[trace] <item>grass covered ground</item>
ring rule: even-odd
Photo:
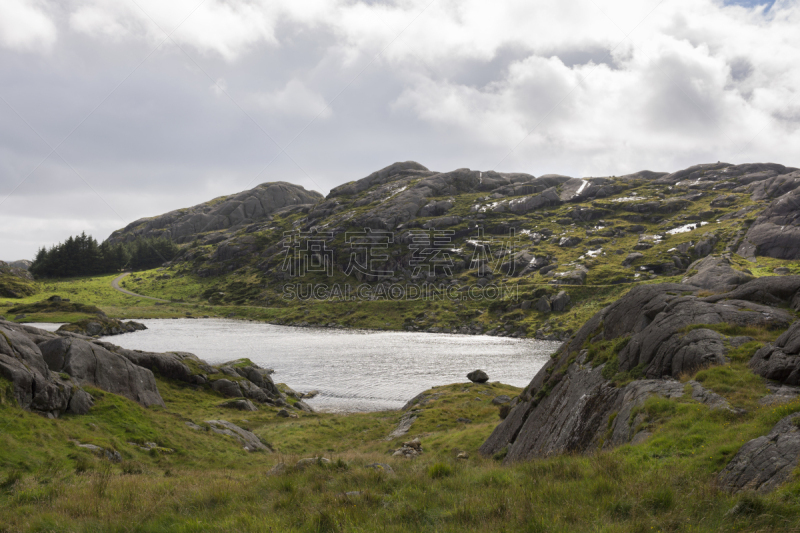
[[[745,412],[712,411],[691,399],[650,399],[637,411],[647,415],[643,425],[654,434],[645,443],[579,456],[562,456],[511,465],[477,455],[477,449],[499,421],[499,408],[490,401],[501,393],[512,397],[521,390],[500,384],[455,383],[428,391],[407,436],[385,440],[404,414],[398,411],[348,414],[298,413],[299,418],[280,418],[272,407],[253,412],[230,411],[219,406],[222,396],[159,378],[158,385],[167,407],[145,409],[121,397],[91,389],[97,403],[88,415],[49,420],[20,410],[11,403],[4,382],[0,414],[0,531],[287,531],[310,532],[361,531],[591,531],[624,532],[677,531],[794,531],[800,529],[800,479],[796,478],[771,495],[729,495],[716,489],[714,479],[744,442],[764,434],[782,417],[800,410],[800,402],[779,406],[761,406],[757,401],[768,392],[762,380],[749,372],[745,363],[761,342],[755,341],[730,352],[731,363],[681,377],[685,381],[697,379]],[[247,453],[232,439],[185,425],[221,417],[256,433],[274,452]],[[416,459],[395,458],[391,452],[415,436],[421,439],[424,453]],[[114,464],[76,445],[76,441],[119,451],[123,461]],[[294,469],[299,458],[326,457],[332,462]],[[775,337],[773,332],[747,332],[765,340]],[[153,441],[159,447],[146,452],[139,446]],[[376,463],[388,464],[394,472],[368,466]],[[288,466],[282,473],[271,472],[279,462]]]

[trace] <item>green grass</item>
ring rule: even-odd
[[[743,442],[765,433],[782,416],[800,410],[800,403],[777,407],[757,407],[743,416],[712,410],[691,400],[648,399],[641,410],[653,435],[646,443],[584,456],[562,456],[505,466],[475,452],[499,419],[490,399],[499,393],[513,394],[520,391],[500,384],[456,384],[432,389],[409,435],[390,443],[383,439],[402,415],[398,411],[344,415],[301,413],[299,419],[280,419],[268,408],[255,413],[221,412],[215,395],[158,379],[167,408],[147,410],[113,395],[92,389],[98,403],[87,416],[48,420],[2,403],[2,457],[0,467],[0,531],[466,531],[674,531],[791,530],[800,520],[800,482],[794,480],[769,496],[731,496],[716,489],[712,480]],[[254,431],[276,448],[277,453],[245,453],[236,443],[205,431],[193,432],[182,423],[189,418],[196,422],[221,416]],[[70,438],[115,448],[123,455],[123,463],[112,464],[72,445]],[[391,457],[392,450],[417,435],[422,441],[424,454],[413,461]],[[329,457],[333,462],[296,470],[291,467],[300,457]],[[127,442],[151,442],[174,449],[174,453],[147,453]],[[395,474],[366,466],[377,462],[390,464]],[[289,466],[282,474],[268,475],[279,461]],[[456,415],[474,418],[472,425],[453,422]],[[455,459],[460,450],[469,452],[469,460]]]

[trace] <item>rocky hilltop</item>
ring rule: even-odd
[[[19,298],[36,293],[33,284],[33,277],[28,271],[25,262],[18,261],[10,264],[0,260],[0,297]],[[19,263],[23,263],[22,267]]]
[[[797,169],[773,163],[696,165],[676,172],[642,171],[626,175],[582,178],[548,174],[505,173],[467,169],[439,172],[412,161],[394,163],[365,177],[334,188],[326,197],[286,184],[266,184],[240,194],[135,223],[112,234],[111,241],[132,240],[140,236],[168,236],[181,244],[176,257],[158,274],[131,277],[124,284],[132,292],[213,305],[241,305],[284,308],[291,305],[284,291],[287,282],[314,284],[370,284],[373,289],[387,291],[393,285],[426,284],[439,290],[468,291],[470,287],[500,284],[520,286],[519,303],[496,302],[489,314],[463,308],[458,317],[407,316],[400,319],[405,330],[478,332],[565,340],[590,313],[577,318],[571,313],[599,295],[587,287],[621,287],[602,291],[607,304],[627,285],[666,278],[672,282],[692,277],[699,284],[697,260],[728,253],[734,267],[729,286],[773,270],[778,260],[800,258],[800,232],[795,236],[792,206],[799,182]],[[304,309],[281,319],[282,323],[363,326],[347,315],[308,317]],[[203,279],[186,289],[170,293],[174,278]],[[295,268],[304,261],[319,261],[325,268],[300,274]],[[715,280],[716,271],[703,268],[705,280]],[[379,251],[364,264],[369,249]],[[421,241],[427,231],[429,247]],[[774,258],[761,264],[757,257]]]
[[[140,237],[166,237],[180,243],[192,241],[198,236],[211,232],[231,233],[238,229],[254,223],[269,220],[274,213],[281,212],[286,213],[315,203],[321,199],[322,195],[314,191],[307,191],[301,186],[284,182],[273,182],[262,184],[250,190],[219,198],[188,208],[176,210],[159,216],[137,220],[120,230],[114,232],[108,239],[109,243],[129,242]]]

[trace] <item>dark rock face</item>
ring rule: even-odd
[[[552,311],[557,312],[561,312],[565,311],[568,307],[570,303],[570,298],[568,294],[564,291],[560,291],[552,300]]]
[[[785,259],[795,259],[800,258],[800,208],[800,189],[795,188],[773,201],[751,226],[738,250],[738,254],[749,258],[757,255]],[[800,171],[792,173],[793,178],[792,185],[797,188],[800,184]]]
[[[734,493],[746,490],[752,490],[762,493],[769,492],[788,479],[797,465],[800,454],[800,428],[797,424],[800,414],[792,414],[780,420],[768,435],[759,437],[750,441],[743,446],[726,467],[718,476],[718,482],[721,488]]]
[[[768,343],[756,352],[749,363],[753,372],[766,378],[788,385],[800,385],[800,321],[793,324],[789,329],[776,339],[774,344]]]
[[[242,392],[239,386],[236,382],[225,379],[219,379],[212,382],[212,389],[218,392],[226,397],[242,397]]]
[[[251,412],[259,410],[250,400],[239,400],[233,400],[222,403],[220,406],[221,407],[239,410],[244,411],[249,411]]]
[[[124,396],[145,406],[163,405],[153,374],[198,386],[209,386],[227,397],[237,398],[244,397],[248,403],[256,402],[276,406],[287,406],[284,395],[278,390],[270,376],[272,370],[261,368],[254,364],[237,360],[217,368],[187,352],[155,353],[125,349],[104,341],[65,331],[54,333],[0,319],[0,375],[14,384],[14,395],[20,407],[55,417],[62,413],[85,414],[92,405],[92,397],[78,385],[91,385],[112,393]],[[311,407],[301,401],[294,408],[311,412]],[[219,378],[222,373],[233,379]]]
[[[704,298],[697,298],[698,287],[681,284],[641,285],[591,318],[535,376],[514,407],[481,448],[483,455],[491,455],[507,448],[506,461],[515,461],[561,453],[580,453],[647,438],[637,430],[642,420],[630,419],[631,411],[651,396],[675,397],[684,394],[685,385],[675,380],[682,373],[725,361],[726,347],[731,340],[704,325],[722,324],[786,328],[795,318],[785,311],[759,303],[766,300],[787,304],[794,299],[800,289],[800,277],[787,276],[752,280],[727,293]],[[585,348],[601,341],[617,341],[616,355],[607,363],[594,365]],[[691,382],[693,399],[715,408],[730,408],[723,398]],[[631,372],[641,378],[619,388],[602,373],[613,363],[613,372]],[[628,338],[625,345],[616,340]]]
[[[555,274],[552,283],[556,284],[577,285],[582,285],[585,283],[588,271],[585,267],[579,266],[571,271]]]
[[[666,375],[674,377],[720,359],[722,338],[716,332],[706,329],[685,330],[690,326],[700,324],[729,324],[741,326],[759,326],[776,329],[788,326],[794,319],[787,312],[748,301],[731,299],[718,303],[711,303],[690,295],[682,296],[691,286],[671,284],[636,287],[627,295],[608,307],[604,315],[605,325],[602,338],[609,340],[630,335],[630,341],[619,353],[619,367],[621,371],[627,371],[639,366],[647,378],[659,378]]]
[[[109,351],[100,346],[79,338],[58,338],[40,344],[40,348],[44,359],[51,370],[68,374],[82,385],[92,385],[107,391],[124,396],[146,407],[153,405],[165,405],[158,391],[153,373],[149,370],[136,365],[120,355]]]
[[[24,409],[55,417],[63,413],[80,414],[87,413],[92,404],[91,396],[80,388],[78,384],[68,376],[63,377],[49,370],[40,350],[28,334],[29,333],[45,338],[53,334],[34,328],[22,327],[0,319],[0,376],[12,382],[13,394],[19,406]]]
[[[487,382],[489,378],[487,374],[482,370],[476,370],[467,374],[467,378],[471,381],[475,383],[483,383]]]
[[[125,349],[109,343],[95,340],[94,343],[122,356],[134,364],[158,373],[167,378],[194,384],[202,384],[198,378],[203,376],[198,374],[186,363],[191,362],[194,367],[207,374],[212,373],[216,370],[193,354],[184,352],[156,353]]]
[[[751,274],[734,269],[729,259],[722,257],[717,257],[709,256],[694,262],[688,268],[689,271],[697,271],[696,274],[690,276],[683,279],[683,283],[707,289],[723,291],[729,291],[742,284],[755,279]]]
[[[304,205],[310,206],[322,199],[322,195],[314,191],[306,191],[303,187],[285,182],[263,183],[250,190],[185,209],[176,210],[157,217],[142,219],[133,222],[123,229],[114,232],[108,239],[111,244],[130,241],[138,237],[167,237],[179,243],[190,241],[199,233],[239,228],[266,219],[273,213],[281,209]]]

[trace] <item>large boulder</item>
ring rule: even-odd
[[[216,370],[193,354],[186,352],[157,353],[126,349],[107,342],[95,340],[93,343],[124,357],[134,364],[145,368],[166,378],[193,384],[201,384],[206,382],[204,375],[213,374]]]
[[[788,330],[778,337],[774,343],[768,343],[756,352],[749,363],[753,372],[768,379],[788,385],[800,385],[800,321],[793,324]]]
[[[709,256],[696,261],[689,265],[688,272],[692,274],[684,278],[682,282],[694,286],[717,291],[729,291],[736,287],[754,279],[753,275],[749,273],[734,269],[730,260],[725,257],[719,257]]]
[[[568,307],[571,301],[569,295],[564,291],[559,291],[556,295],[552,300],[552,311],[557,312],[561,312],[565,311]]]
[[[771,203],[754,222],[747,232],[737,253],[745,257],[765,256],[782,259],[800,259],[800,211],[796,208],[800,200],[800,188],[794,188]],[[794,187],[800,184],[800,172],[795,172],[797,182]]]
[[[800,414],[795,413],[780,420],[768,435],[756,438],[743,445],[731,461],[717,476],[720,487],[733,493],[748,490],[764,493],[769,492],[791,477],[792,473],[797,467],[800,456]]]
[[[12,393],[19,406],[24,409],[55,417],[63,413],[80,414],[87,413],[92,404],[91,396],[80,388],[78,384],[69,376],[56,374],[48,368],[39,348],[28,334],[29,330],[38,337],[44,339],[55,336],[44,331],[33,328],[24,328],[0,319],[0,376],[10,381],[12,385]]]
[[[242,397],[242,391],[237,382],[226,379],[218,379],[212,382],[212,389],[227,397]]]
[[[149,370],[136,365],[120,355],[107,350],[101,346],[79,338],[55,338],[39,345],[45,362],[50,370],[68,374],[81,385],[91,385],[106,391],[124,396],[146,407],[153,405],[165,405],[159,393],[153,373]]]
[[[483,383],[487,382],[489,378],[487,374],[482,370],[478,369],[467,374],[467,378],[471,381],[475,383]]]

